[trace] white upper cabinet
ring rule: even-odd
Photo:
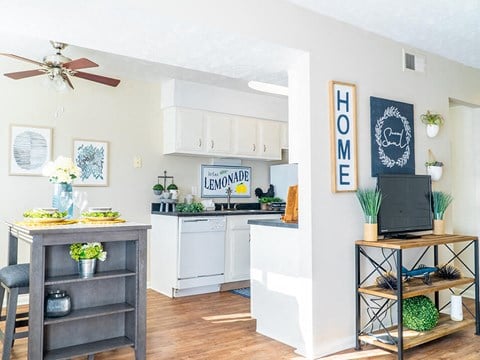
[[[230,116],[226,114],[208,112],[204,112],[205,136],[205,141],[206,151],[210,153],[225,154],[230,154],[232,150],[232,139],[231,135],[232,131],[232,122]]]
[[[206,111],[174,107],[163,109],[164,153],[169,154],[173,153],[212,156],[223,156],[270,160],[281,160],[281,134],[280,127],[282,122]]]
[[[164,153],[173,153],[177,152],[184,153],[192,153],[203,152],[205,148],[204,130],[204,121],[202,112],[196,111],[196,110],[176,108],[168,108],[163,111],[163,127],[164,131],[163,135],[164,143]]]
[[[279,160],[281,159],[280,134],[280,123],[276,121],[262,120],[257,123],[257,135],[259,146],[258,152],[258,156],[265,158]]]
[[[242,155],[248,157],[256,157],[258,154],[257,131],[257,119],[249,117],[235,116],[233,122],[233,131],[234,147],[233,151],[235,155]]]

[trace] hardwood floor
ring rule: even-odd
[[[292,348],[255,332],[255,320],[250,318],[249,309],[249,299],[227,292],[193,296],[183,298],[171,299],[148,289],[147,294],[147,359],[155,360],[174,359],[203,360],[212,359],[238,360],[303,359],[294,353]],[[135,359],[133,349],[127,348],[95,355],[95,360],[130,360]],[[12,353],[12,360],[27,359],[27,339],[16,340]]]
[[[251,319],[249,313],[249,299],[226,292],[192,296],[184,298],[170,299],[153,291],[147,290],[147,359],[152,360],[182,359],[193,360],[298,360],[303,358],[295,354],[292,348],[255,332],[255,320]],[[474,336],[474,325],[464,330],[440,339],[406,351],[404,355],[404,360],[480,360],[480,337]],[[348,350],[323,358],[330,360],[360,359],[365,360],[396,360],[397,356],[371,346],[365,346],[362,351]],[[95,360],[134,360],[133,349],[127,348],[95,355]],[[27,358],[27,339],[16,340],[12,353],[11,360],[23,360]]]

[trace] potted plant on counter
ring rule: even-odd
[[[434,218],[433,235],[442,235],[445,233],[444,228],[444,219],[443,219],[445,211],[453,200],[453,195],[440,191],[432,191],[433,205]]]
[[[444,123],[444,119],[442,115],[438,114],[432,113],[428,110],[427,113],[423,114],[420,116],[420,120],[427,126],[426,130],[427,132],[427,136],[431,138],[435,137],[438,134],[440,126]]]
[[[161,195],[164,189],[163,185],[159,184],[155,184],[153,187],[154,194],[157,195]]]
[[[104,262],[107,256],[107,252],[103,250],[102,244],[98,242],[93,242],[91,243],[75,243],[70,246],[70,255],[72,259],[78,262],[78,270],[81,277],[84,278],[92,277],[95,272],[97,259]]]
[[[261,197],[259,198],[260,208],[262,210],[271,210],[271,204],[274,202],[280,202],[283,200],[277,197]]]
[[[364,227],[364,241],[377,241],[378,237],[377,234],[378,230],[377,217],[380,207],[382,199],[381,192],[375,188],[370,189],[359,189],[356,193],[357,198],[363,211],[365,220]]]

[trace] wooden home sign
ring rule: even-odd
[[[330,116],[331,138],[331,172],[332,192],[357,191],[357,156],[356,133],[356,86],[352,84],[330,81]]]

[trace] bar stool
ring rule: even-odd
[[[28,331],[16,332],[17,328],[28,326],[28,312],[16,314],[18,299],[18,295],[29,293],[29,264],[18,264],[14,265],[10,265],[0,269],[0,321],[5,321],[5,331],[0,331],[0,339],[3,343],[2,360],[10,360],[11,350],[15,339],[28,337]],[[2,316],[2,309],[5,292],[7,296],[6,316]]]

